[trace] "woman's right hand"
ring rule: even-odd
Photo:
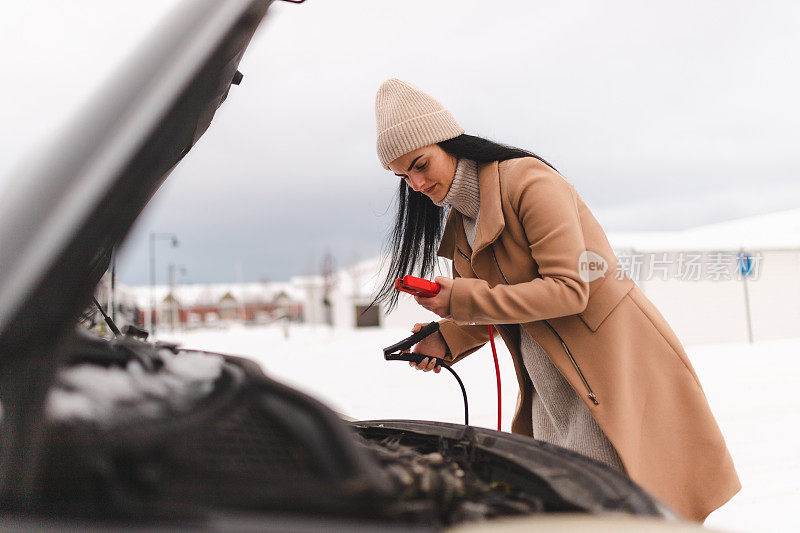
[[[443,358],[447,350],[447,346],[440,332],[436,332],[426,337],[414,346],[412,353],[423,353],[434,357]],[[441,366],[436,366],[436,359],[425,357],[418,365],[410,360],[409,365],[425,372],[432,370],[436,373],[441,372]],[[415,333],[428,323],[416,323],[412,329],[412,333]]]

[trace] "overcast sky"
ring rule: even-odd
[[[158,243],[158,277],[163,283],[170,261],[187,269],[182,282],[234,281],[239,263],[244,280],[280,280],[318,270],[326,249],[333,253],[338,267],[379,253],[390,224],[397,178],[380,167],[375,150],[374,95],[380,83],[391,76],[410,81],[444,103],[468,133],[529,149],[551,162],[577,189],[606,230],[676,229],[800,205],[800,103],[800,3],[792,1],[538,1],[308,0],[303,5],[275,2],[240,64],[244,82],[232,90],[208,131],[161,188],[130,234],[119,260],[122,281],[138,285],[148,282],[147,235],[152,231],[177,233],[180,247]],[[4,2],[0,19],[0,187],[52,129],[66,120],[178,2],[171,0],[36,2]]]

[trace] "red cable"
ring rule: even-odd
[[[501,432],[502,408],[501,381],[499,366],[499,363],[494,340],[493,326],[490,324],[488,325],[491,347],[493,355],[496,374],[497,390],[497,430]]]

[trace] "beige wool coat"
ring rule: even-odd
[[[450,316],[440,321],[440,331],[452,354],[446,358],[455,363],[489,341],[487,324],[494,324],[512,355],[519,386],[518,398],[511,432],[532,436],[531,415],[532,385],[519,352],[519,329],[506,324],[521,324],[539,344],[581,398],[618,453],[630,478],[688,519],[701,522],[742,488],[733,461],[697,376],[677,336],[653,304],[619,266],[606,235],[573,186],[562,175],[534,157],[479,164],[480,212],[473,249],[469,246],[459,211],[450,209],[437,255],[453,260],[453,283],[450,301]],[[606,263],[605,273],[596,279],[587,274],[585,250],[596,265]]]

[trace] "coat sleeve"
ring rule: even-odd
[[[454,280],[451,296],[451,317],[456,324],[487,324],[522,323],[575,314],[584,310],[588,302],[589,286],[579,275],[579,258],[586,249],[578,211],[577,194],[572,186],[557,172],[543,163],[518,161],[507,181],[508,198],[524,229],[532,257],[538,266],[540,276],[532,280],[508,285],[499,284],[491,288],[485,280],[474,278],[459,278]]]
[[[455,363],[484,346],[490,339],[487,325],[460,325],[455,323],[452,318],[447,318],[439,322],[440,328],[440,332],[451,353],[443,358],[450,363]],[[453,279],[461,279],[454,267],[451,267],[451,272]]]

